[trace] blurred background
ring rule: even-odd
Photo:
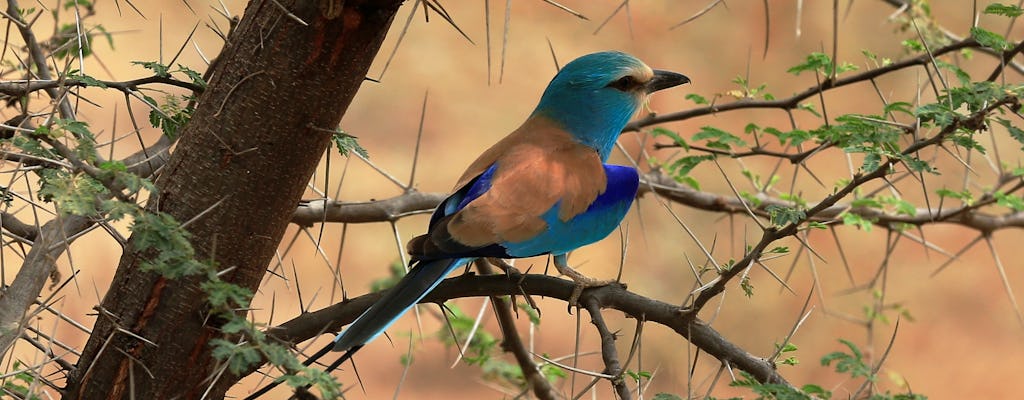
[[[376,167],[407,183],[415,160],[418,165],[412,187],[424,192],[446,192],[476,155],[512,130],[530,113],[557,66],[590,52],[614,49],[632,53],[653,67],[687,74],[693,83],[653,95],[650,111],[666,113],[699,107],[683,96],[694,93],[719,103],[737,101],[739,77],[780,99],[815,85],[815,75],[786,73],[813,52],[833,53],[833,33],[837,34],[837,60],[866,69],[876,66],[862,50],[896,61],[911,56],[900,43],[918,36],[888,1],[839,1],[838,31],[834,33],[832,1],[725,2],[685,24],[680,24],[715,2],[639,2],[563,0],[559,3],[587,17],[583,20],[545,1],[452,1],[442,2],[470,42],[432,10],[428,23],[410,0],[402,8],[369,76],[381,82],[366,81],[342,120],[341,129],[357,137]],[[1024,332],[992,256],[997,253],[1012,289],[1024,288],[1019,230],[998,230],[992,237],[993,252],[981,241],[934,277],[929,276],[950,257],[905,239],[897,241],[883,229],[837,228],[838,242],[827,230],[813,232],[807,241],[824,259],[797,252],[799,241],[783,241],[793,252],[766,264],[789,281],[790,293],[760,267],[749,271],[754,296],[746,297],[735,282],[700,316],[724,336],[756,356],[769,357],[792,329],[809,295],[812,312],[792,338],[798,365],[779,365],[781,374],[797,386],[814,382],[843,398],[856,391],[862,382],[819,365],[824,354],[847,350],[837,339],[855,342],[870,363],[878,361],[900,323],[876,384],[882,390],[919,392],[935,399],[1016,397],[1024,358]],[[255,321],[275,324],[341,300],[333,270],[339,268],[349,297],[365,294],[373,281],[388,277],[407,239],[422,233],[428,217],[421,214],[397,222],[323,227],[319,254],[315,245],[322,228],[288,230],[274,265],[289,281],[269,275],[253,304]],[[113,45],[98,34],[84,71],[99,79],[126,80],[150,75],[130,61],[169,61],[182,49],[175,62],[202,72],[223,43],[210,26],[228,29],[224,15],[242,15],[246,3],[241,1],[169,0],[132,3],[99,1],[92,21],[109,31]],[[351,368],[337,373],[349,399],[392,397],[401,382],[398,398],[423,399],[514,398],[521,391],[471,365],[451,366],[459,352],[436,339],[447,332],[436,306],[420,307],[421,332],[410,314],[389,331],[391,338],[374,341],[355,358],[365,390],[359,388]],[[634,293],[681,305],[695,285],[687,259],[699,264],[703,253],[658,200],[649,195],[639,200],[625,222],[623,232],[573,254],[571,261],[583,273],[599,279],[616,277],[623,245],[627,252],[621,278]],[[662,326],[646,325],[640,355],[627,369],[652,374],[645,398],[659,392],[703,397],[714,380],[720,364]],[[90,314],[109,284],[121,252],[115,241],[99,230],[78,240],[60,264],[65,278],[73,268],[81,271],[58,305],[62,313],[90,327]],[[580,368],[601,371],[599,338],[587,315],[568,315],[563,302],[538,299],[543,320],[533,329],[522,312],[518,326],[534,352],[560,358],[573,352],[579,335]],[[339,200],[357,202],[399,196],[404,190],[358,158],[345,159],[334,152],[312,180],[307,199],[319,198],[318,189]],[[718,260],[741,259],[745,245],[761,236],[756,225],[743,215],[729,216],[670,205]],[[832,192],[832,184],[851,175],[847,160],[839,151],[812,158],[807,165],[824,184],[786,164],[779,168],[779,192],[797,192],[812,202]],[[753,191],[742,170],[768,177],[776,167],[776,159],[720,159],[725,175],[709,162],[691,172],[703,191],[731,197],[727,178],[742,190]],[[741,135],[747,123],[790,129],[790,117],[785,111],[766,109],[730,112],[661,125],[687,138],[706,125]],[[121,93],[92,90],[79,112],[102,137],[121,136],[133,130]],[[891,102],[935,99],[923,69],[912,68],[877,79],[878,90]],[[823,94],[829,116],[847,113],[881,114],[883,106],[871,84],[859,84]],[[643,132],[624,134],[620,140],[628,155],[616,151],[612,163],[629,164],[633,158],[647,171],[652,160],[665,161],[686,154],[680,149],[654,150],[653,143],[666,141]],[[987,2],[932,1],[932,22],[963,38]],[[977,231],[944,223],[923,228],[927,241],[953,254],[978,235]],[[942,174],[928,179],[929,200],[936,202],[935,189],[962,189],[966,169],[949,156],[935,162]],[[44,313],[34,324],[74,349],[87,340],[83,331]],[[993,57],[977,53],[946,58],[981,80],[999,63]],[[612,330],[620,330],[619,350],[623,358],[633,338],[635,321],[610,310],[605,316]],[[982,142],[998,144],[1004,164],[1020,166],[1020,145],[998,132]],[[746,389],[728,387],[728,372],[714,384],[713,397],[756,397]],[[984,158],[975,158],[973,178],[979,190],[995,180]],[[922,208],[926,202],[920,184],[906,179],[900,195]],[[12,357],[30,365],[44,360],[40,353],[21,342]],[[1001,34],[1008,30],[1007,18],[980,16],[977,25]],[[554,386],[565,393],[577,393],[591,378],[560,378]],[[809,130],[824,124],[815,114],[795,111],[795,125]],[[475,317],[484,299],[461,299],[454,306]],[[545,258],[517,260],[519,269],[543,270]],[[602,381],[587,398],[613,398],[609,385]],[[887,311],[869,327],[863,323],[879,301]],[[242,396],[262,379],[253,375],[232,392]],[[488,306],[481,329],[500,336]],[[126,141],[113,150],[125,156],[139,148]],[[414,362],[402,372],[411,334]],[[160,130],[143,127],[144,140],[154,142]],[[163,88],[152,97],[183,94],[179,89]],[[1018,23],[1007,37],[1015,42],[1024,36]],[[57,7],[53,2],[24,2],[23,7]],[[20,263],[3,262],[9,278]],[[1019,83],[1021,75],[1008,70],[1005,80]],[[885,283],[865,288],[878,275]],[[422,141],[415,156],[422,117]],[[325,334],[311,349],[331,339]]]

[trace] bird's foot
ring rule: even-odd
[[[569,308],[573,307],[577,305],[580,296],[585,289],[593,287],[602,287],[614,283],[614,280],[598,280],[584,275],[575,270],[564,263],[557,262],[557,258],[556,256],[555,268],[562,274],[574,281],[575,286],[569,300]]]

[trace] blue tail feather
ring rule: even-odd
[[[336,337],[333,350],[342,351],[366,344],[378,336],[438,285],[450,272],[471,260],[471,258],[457,258],[418,262],[400,281],[358,318],[344,331]]]

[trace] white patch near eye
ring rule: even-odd
[[[625,66],[621,68],[617,79],[621,79],[623,77],[629,76],[633,77],[634,81],[641,84],[645,84],[653,78],[654,74],[651,68],[644,64],[638,64],[640,65],[629,66]]]

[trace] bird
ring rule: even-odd
[[[551,255],[557,270],[574,281],[578,288],[600,286],[611,282],[594,280],[572,269],[567,263],[567,253],[605,238],[616,229],[630,208],[639,186],[639,174],[633,167],[605,164],[623,128],[645,103],[651,93],[691,82],[689,78],[679,73],[651,68],[634,56],[618,51],[606,51],[584,55],[570,62],[560,69],[545,89],[538,104],[522,125],[482,153],[459,178],[451,195],[441,202],[432,215],[426,233],[409,240],[406,250],[411,254],[408,273],[329,344],[305,361],[307,366],[330,351],[345,351],[326,370],[331,371],[377,337],[432,290],[451,272],[478,258],[507,259]]]

